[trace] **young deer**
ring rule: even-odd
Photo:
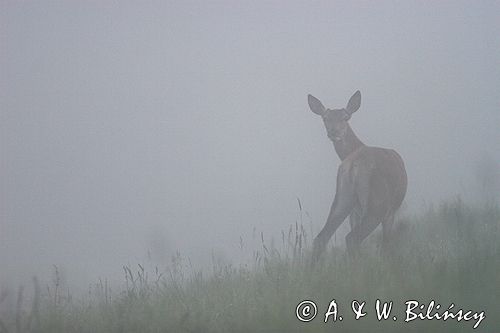
[[[359,109],[361,102],[361,93],[357,90],[347,104],[346,108],[338,109],[326,109],[319,100],[308,94],[308,104],[314,113],[321,116],[325,125],[329,139],[333,142],[335,150],[342,161],[338,169],[337,178],[336,193],[325,225],[314,240],[313,247],[313,262],[317,261],[332,236],[345,219],[350,216],[351,231],[346,235],[346,245],[348,253],[351,257],[355,256],[362,241],[381,223],[383,228],[383,249],[387,246],[396,211],[400,206],[405,196],[407,187],[407,176],[403,160],[397,152],[391,149],[367,146],[355,135],[348,122],[352,114]]]

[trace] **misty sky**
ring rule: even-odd
[[[306,94],[312,93],[328,107],[343,108],[355,90],[362,90],[361,109],[352,118],[351,127],[366,144],[394,148],[404,157],[409,178],[406,210],[458,195],[471,199],[479,195],[473,170],[483,155],[500,162],[500,3],[491,1],[393,2],[219,1],[178,2],[84,1],[1,1],[0,12],[0,280],[25,279],[33,274],[48,275],[55,263],[74,281],[93,282],[100,276],[121,275],[121,265],[145,261],[149,249],[155,262],[165,263],[177,249],[199,263],[209,258],[211,250],[229,258],[238,250],[239,237],[250,238],[254,228],[271,237],[295,222],[298,215],[297,196],[310,214],[315,232],[323,226],[334,194],[336,172],[339,162],[320,118],[308,110]]]

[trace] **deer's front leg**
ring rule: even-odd
[[[313,263],[316,262],[321,254],[325,249],[328,242],[341,224],[351,212],[354,206],[355,201],[354,188],[349,179],[347,171],[344,170],[341,164],[337,178],[337,186],[335,198],[330,209],[330,212],[326,224],[314,240],[313,245]]]

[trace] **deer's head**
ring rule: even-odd
[[[353,113],[359,109],[361,101],[361,94],[359,90],[357,90],[350,99],[345,108],[339,109],[326,109],[319,99],[309,94],[308,97],[308,103],[312,112],[322,117],[326,128],[328,137],[334,142],[341,141],[343,140],[347,132],[348,126],[348,121]]]

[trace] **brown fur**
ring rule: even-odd
[[[383,243],[387,243],[393,225],[395,213],[400,206],[405,196],[407,187],[407,176],[403,160],[397,152],[391,149],[367,146],[358,139],[348,123],[351,116],[360,106],[361,95],[358,90],[351,98],[346,109],[326,110],[319,100],[309,94],[309,104],[313,112],[322,116],[329,136],[341,161],[338,171],[336,192],[326,224],[314,240],[313,252],[314,260],[318,259],[332,236],[348,215],[350,217],[351,231],[346,237],[347,250],[350,255],[355,255],[362,241],[381,223],[383,228]]]

